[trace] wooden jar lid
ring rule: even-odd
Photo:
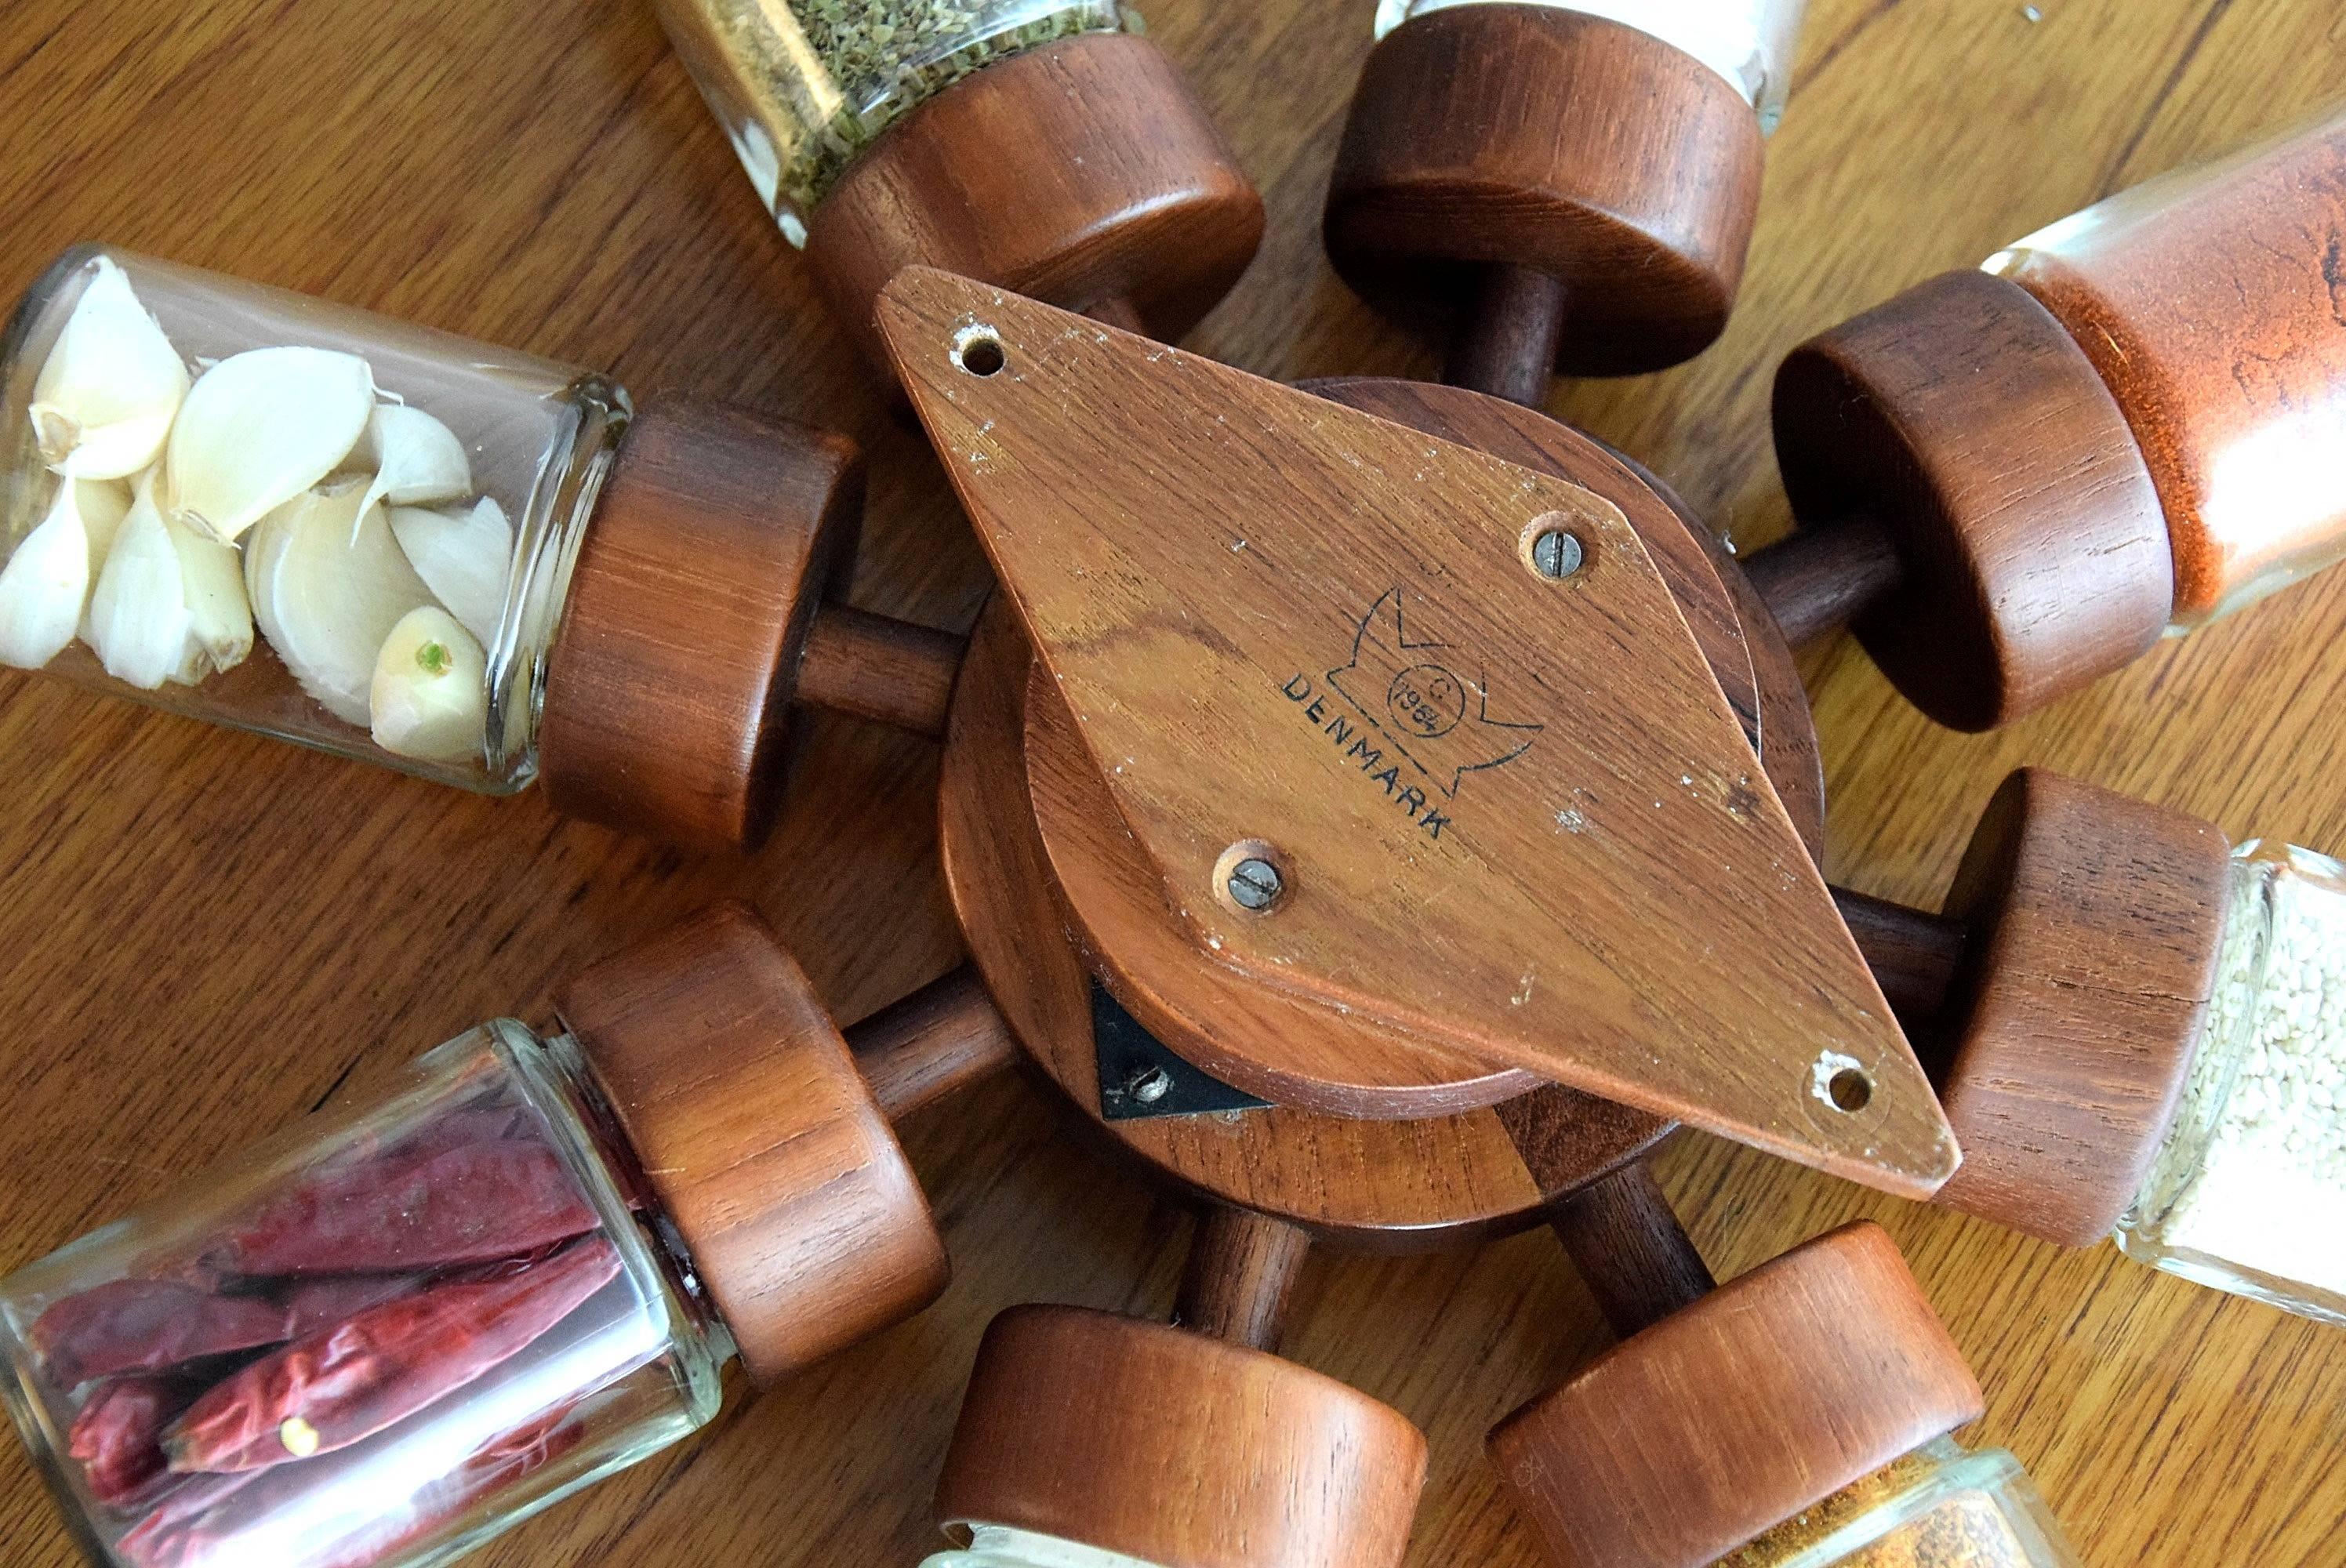
[[[980,1523],[1014,1527],[1137,1557],[1159,1568],[1393,1568],[1402,1561],[1427,1463],[1425,1439],[1401,1413],[1334,1380],[1275,1357],[1172,1328],[1073,1307],[1017,1307],[995,1319],[983,1343],[936,1494],[937,1519],[949,1530]]]
[[[785,775],[791,678],[814,609],[852,554],[864,494],[861,457],[847,439],[709,402],[665,402],[638,415],[626,433],[585,531],[547,667],[538,739],[541,781],[555,809],[699,850],[753,846],[770,830]]]
[[[1325,245],[1337,270],[1354,289],[1396,319],[1442,329],[1474,296],[1474,271],[1491,263],[1524,267],[1564,280],[1569,305],[1556,366],[1566,374],[1620,374],[1660,369],[1696,354],[1722,331],[1739,286],[1759,200],[1763,140],[1754,110],[1725,77],[1690,56],[1628,25],[1543,5],[1472,5],[1435,11],[1398,26],[1371,54],[1352,105],[1325,210]]]
[[[806,255],[838,318],[874,363],[887,363],[872,316],[880,290],[903,267],[924,263],[1079,311],[1121,302],[1151,336],[1179,338],[1231,288],[1253,257],[1265,228],[1261,199],[1171,60],[1144,36],[1095,33],[1058,41],[994,64],[946,89],[882,134],[822,199],[810,219]]]
[[[798,966],[753,911],[729,903],[585,972],[557,994],[558,1013],[581,1047],[648,1189],[682,1239],[753,1380],[769,1384],[921,1310],[943,1290],[949,1272],[944,1246],[914,1175],[835,1026]]]
[[[2202,820],[2039,769],[2023,769],[2006,780],[1984,814],[1957,874],[1945,911],[1973,926],[1965,1010],[1950,1023],[1954,1037],[1940,1097],[1967,1157],[1936,1201],[2062,1245],[2088,1246],[2107,1237],[2138,1189],[2173,1118],[2214,985],[2227,902],[2229,850],[2221,833]]]
[[[1540,1534],[1556,1568],[1701,1568],[1831,1494],[1980,1415],[1983,1393],[1884,1230],[1862,1221],[1814,1240],[1755,1269],[1613,1349],[1569,1381],[1521,1410],[1492,1432],[1488,1446],[1500,1475]]]
[[[1887,677],[1932,718],[1958,729],[1992,728],[2116,669],[2146,651],[2165,629],[2172,606],[2173,575],[2168,529],[2151,477],[2123,415],[2082,350],[2052,316],[2018,285],[1978,271],[1955,271],[1927,281],[1796,349],[1778,372],[1773,408],[1775,443],[1786,490],[1804,528],[1863,515],[1889,530],[1903,560],[1902,585],[1860,616],[1853,628]]]

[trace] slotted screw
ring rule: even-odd
[[[1263,911],[1277,900],[1283,889],[1283,882],[1278,869],[1269,861],[1258,857],[1250,857],[1239,861],[1230,871],[1227,885],[1229,895],[1240,907],[1251,911]]]

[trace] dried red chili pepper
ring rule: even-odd
[[[532,1268],[486,1279],[448,1283],[379,1306],[262,1359],[209,1390],[172,1427],[164,1442],[174,1471],[240,1471],[264,1469],[355,1443],[472,1381],[527,1347],[619,1273],[619,1256],[610,1240],[598,1236]]]
[[[458,1520],[481,1502],[576,1448],[586,1433],[567,1405],[487,1442],[444,1478],[419,1492],[403,1511],[373,1518],[320,1549],[335,1554],[304,1562],[303,1568],[374,1568]],[[338,1484],[316,1478],[313,1465],[286,1466],[275,1470],[193,1478],[185,1484],[199,1488],[220,1481],[236,1484],[204,1496],[200,1508],[178,1511],[168,1522],[151,1528],[145,1524],[123,1543],[124,1554],[138,1568],[245,1568],[253,1560],[253,1532],[268,1528],[280,1511],[322,1486]]]
[[[285,1309],[262,1298],[218,1296],[177,1280],[130,1278],[110,1282],[61,1299],[46,1308],[28,1329],[29,1343],[60,1386],[70,1389],[95,1378],[127,1372],[160,1370],[196,1358],[275,1344],[288,1339]]]
[[[102,1384],[81,1406],[68,1433],[67,1454],[82,1464],[86,1482],[95,1498],[110,1504],[122,1503],[167,1470],[167,1461],[159,1441],[166,1425],[192,1402],[193,1390],[163,1379],[138,1375]]]
[[[415,1294],[425,1287],[423,1277],[412,1274],[326,1276],[299,1280],[278,1294],[287,1318],[287,1339],[300,1339],[327,1329],[375,1306]]]
[[[206,1257],[214,1266],[248,1275],[337,1274],[437,1268],[526,1253],[595,1229],[598,1219],[555,1151],[533,1140],[498,1140],[395,1156],[318,1176],[262,1205]]]
[[[175,1478],[177,1483],[160,1496],[150,1512],[116,1543],[116,1553],[137,1568],[179,1568],[199,1560],[205,1544],[201,1532],[205,1523],[225,1501],[251,1484],[265,1471]]]

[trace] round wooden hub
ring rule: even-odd
[[[1109,1122],[1102,1116],[1092,1013],[1093,969],[1070,933],[1068,867],[1092,896],[1129,895],[1136,883],[1118,873],[1105,802],[1086,810],[1086,768],[1060,744],[1054,714],[1029,712],[1031,654],[1009,608],[998,600],[981,620],[961,677],[943,769],[943,855],[951,894],[977,965],[1030,1055],[1086,1117],[1157,1173],[1209,1199],[1253,1209],[1353,1245],[1433,1245],[1533,1224],[1544,1206],[1642,1154],[1670,1129],[1665,1122],[1477,1064],[1417,1055],[1438,1069],[1353,1085],[1312,1084],[1324,1094],[1365,1088],[1345,1115],[1312,1108],[1274,1079],[1271,1109]],[[1614,499],[1639,529],[1800,831],[1813,848],[1822,820],[1814,733],[1789,652],[1733,569],[1719,570],[1698,527],[1661,491],[1598,443],[1529,410],[1465,391],[1400,382],[1344,381],[1312,389],[1378,414],[1570,478]],[[1204,972],[1195,993],[1137,1015],[1176,1052],[1224,1077],[1226,1030],[1242,1033],[1259,1064],[1298,1005]],[[1390,1037],[1360,1031],[1362,1051],[1387,1064],[1400,1053]]]

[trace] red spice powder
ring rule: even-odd
[[[2033,293],[2074,334],[2121,406],[2148,465],[2170,524],[2177,587],[2174,624],[2195,626],[2346,556],[2346,111],[2333,110],[2323,122],[2230,159],[2153,179],[2020,241],[1987,264]]]

